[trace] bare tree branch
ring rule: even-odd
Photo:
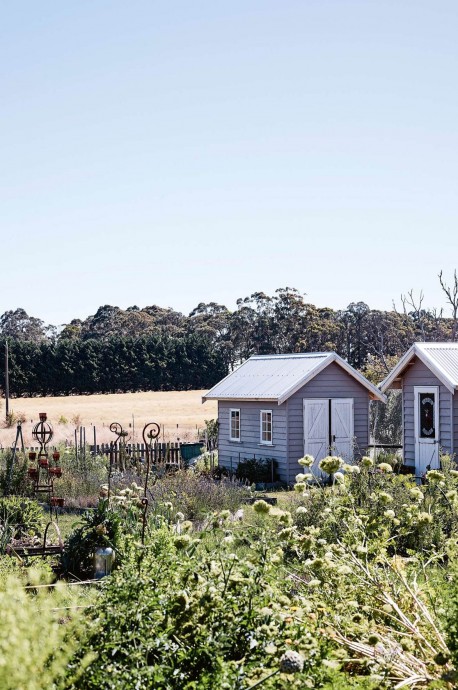
[[[425,319],[425,315],[422,309],[424,294],[422,290],[420,290],[418,297],[415,296],[413,288],[405,295],[401,295],[400,297],[403,307],[404,314],[406,317],[409,315],[408,306],[415,316],[415,320],[417,325],[420,330],[422,342],[426,340]]]
[[[441,287],[451,307],[452,311],[453,326],[452,327],[452,341],[456,340],[458,321],[458,279],[456,269],[454,270],[454,281],[452,287],[449,287],[443,278],[443,271],[441,270],[438,276]]]

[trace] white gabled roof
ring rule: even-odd
[[[331,363],[335,362],[369,391],[372,398],[385,401],[385,396],[364,377],[339,356],[335,352],[329,353],[310,353],[275,355],[256,355],[249,358],[238,368],[213,387],[210,391],[203,396],[202,401],[211,400],[262,400],[275,401],[280,405]]]
[[[409,349],[390,373],[378,387],[384,392],[393,386],[394,382],[403,375],[405,369],[416,355],[448,389],[452,394],[458,388],[458,343],[452,342],[430,342],[428,343],[416,343]]]

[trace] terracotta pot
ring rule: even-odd
[[[48,459],[46,458],[41,458],[40,460],[39,458],[39,463],[40,467],[47,468],[49,464]]]
[[[60,458],[60,453],[58,451],[54,451],[52,456],[55,462],[57,462]]]
[[[49,468],[49,474],[50,474],[59,478],[62,476],[62,469],[59,467],[51,467],[53,468]]]
[[[29,460],[33,461],[36,460],[37,453],[34,451],[30,451],[28,454]]]
[[[38,470],[35,468],[29,468],[28,471],[28,477],[34,480],[38,477]]]
[[[47,420],[47,413],[39,413],[39,420],[43,422]]]

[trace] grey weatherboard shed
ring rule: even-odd
[[[291,483],[300,469],[296,461],[306,453],[313,455],[317,463],[331,451],[350,461],[364,453],[369,443],[369,403],[371,399],[384,401],[385,397],[381,392],[337,354],[332,352],[296,354],[252,356],[204,395],[202,400],[218,400],[219,435],[218,446],[220,465],[235,470],[239,462],[245,458],[275,458],[279,479]]]
[[[415,343],[404,355],[379,387],[383,393],[391,389],[402,390],[402,406],[403,444],[404,464],[415,467],[416,475],[422,475],[429,467],[434,469],[440,466],[440,452],[457,453],[458,447],[458,343],[432,343]]]

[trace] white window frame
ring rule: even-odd
[[[260,412],[260,444],[265,445],[269,445],[269,446],[273,445],[273,413],[271,409],[261,409]],[[270,440],[263,439],[263,415],[265,414],[270,415]]]
[[[241,413],[240,408],[231,408],[229,418],[229,437],[230,441],[239,442],[241,441]],[[238,413],[238,437],[233,436],[232,433],[233,430],[232,423],[233,418],[232,413]]]

